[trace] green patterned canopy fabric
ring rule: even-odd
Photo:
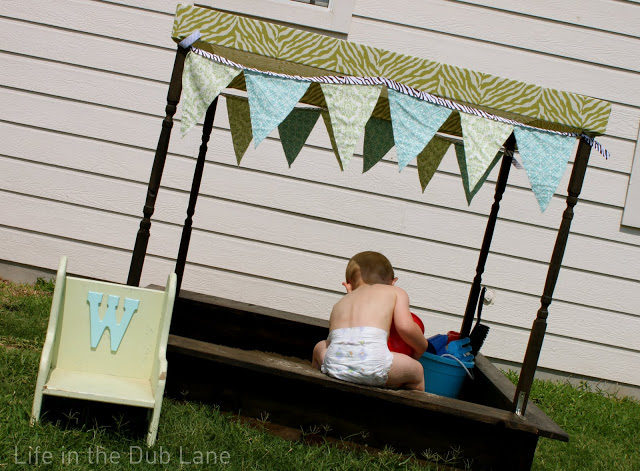
[[[172,37],[177,43],[197,30],[203,35],[194,45],[249,67],[276,72],[303,76],[326,75],[375,76],[388,78],[434,95],[449,99],[533,126],[557,131],[582,132],[592,135],[605,133],[611,107],[608,102],[576,94],[550,89],[415,57],[409,56],[284,26],[209,9],[179,4],[174,21]],[[300,102],[327,108],[323,95],[318,84],[312,84]],[[383,92],[373,112],[374,117],[390,120],[387,96]],[[452,114],[440,131],[458,135],[462,135],[458,114]],[[245,90],[245,85],[243,76],[238,76],[229,87]]]

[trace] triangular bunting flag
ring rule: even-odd
[[[321,113],[327,132],[329,136],[332,149],[340,167],[343,171],[343,165],[342,163],[334,134],[334,131],[331,122],[330,114],[326,111],[322,111]]]
[[[474,187],[471,187],[469,181],[468,169],[467,164],[468,160],[465,154],[465,149],[462,144],[456,144],[455,147],[457,160],[459,165],[465,193],[468,204],[470,204],[473,198],[482,186],[495,166],[500,160],[503,154],[500,151],[489,164],[484,173],[480,177],[480,178]]]
[[[365,127],[365,133],[363,151],[363,173],[367,171],[383,158],[394,145],[392,126],[390,121],[382,119],[371,117]]]
[[[255,147],[289,115],[291,111],[309,88],[310,82],[301,81],[264,74],[245,70],[244,74],[250,107],[252,128]]]
[[[189,53],[185,60],[182,81],[182,107],[181,132],[184,136],[204,115],[208,107],[224,88],[240,73],[240,69],[229,67],[205,58],[194,53]]]
[[[466,169],[468,173],[469,188],[472,190],[476,188],[488,168],[494,161],[498,152],[513,130],[513,126],[488,119],[465,113],[460,113],[461,123],[464,142],[464,152],[466,156]]]
[[[438,137],[434,137],[417,157],[418,173],[423,192],[430,181],[441,162],[451,143],[450,141]]]
[[[321,87],[329,114],[331,129],[327,128],[333,137],[339,158],[341,169],[347,164],[353,155],[357,143],[364,130],[365,125],[372,113],[381,91],[382,86],[360,85],[330,84],[322,84]]]
[[[306,141],[309,135],[316,123],[320,114],[320,110],[312,109],[295,109],[278,125],[279,134],[282,146],[289,166],[293,163]]]
[[[567,164],[575,143],[575,137],[565,136],[527,128],[515,127],[514,131],[519,151],[533,191],[542,211],[546,209],[565,171]]]
[[[233,145],[238,165],[240,165],[241,160],[245,153],[252,139],[251,123],[249,105],[247,99],[236,97],[227,97],[226,101],[230,128],[232,137]]]
[[[391,89],[388,89],[389,104],[395,144],[397,149],[399,168],[400,172],[416,155],[422,151],[451,113],[451,110],[404,94]]]

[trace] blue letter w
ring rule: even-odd
[[[90,309],[91,344],[91,348],[97,348],[106,328],[109,328],[110,333],[111,351],[115,352],[117,351],[133,315],[137,311],[139,304],[139,300],[125,298],[124,305],[124,314],[120,323],[116,323],[116,311],[121,297],[109,294],[107,302],[107,309],[103,319],[99,317],[98,307],[102,303],[103,293],[89,291],[88,296],[88,301]]]

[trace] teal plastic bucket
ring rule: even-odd
[[[444,356],[440,356],[425,352],[419,360],[423,367],[425,379],[425,391],[430,393],[453,398],[457,398],[467,373],[462,364],[470,371],[474,366],[474,362],[460,362],[456,359]]]

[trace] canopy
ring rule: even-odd
[[[406,55],[297,29],[200,7],[178,4],[171,36],[177,43],[197,30],[203,35],[195,46],[246,66],[262,70],[302,76],[340,75],[384,77],[428,93],[469,105],[540,128],[588,133],[593,136],[605,133],[611,107],[608,102],[585,96],[542,87],[425,59]],[[324,101],[318,90],[312,88],[301,102],[324,107]],[[388,106],[381,99],[372,116],[389,119]],[[460,134],[460,128],[450,121],[441,130]],[[243,79],[239,80],[230,86],[244,89]]]
[[[202,8],[179,5],[174,25],[173,37],[177,41],[199,37],[185,61],[182,130],[184,134],[201,119],[214,99],[227,87],[246,90],[249,100],[232,96],[226,101],[238,165],[252,139],[256,146],[277,126],[289,166],[295,159],[321,114],[325,123],[340,167],[347,165],[360,138],[364,132],[364,171],[370,170],[395,144],[400,171],[416,157],[423,192],[452,142],[435,135],[441,133],[464,137],[464,145],[457,144],[455,148],[466,196],[469,204],[503,154],[499,153],[507,138],[514,133],[534,193],[542,211],[546,208],[564,172],[577,136],[581,136],[607,155],[600,145],[584,132],[594,135],[606,127],[610,104],[596,99],[539,87],[403,55],[291,28]],[[315,106],[307,109],[295,108],[299,102]]]

